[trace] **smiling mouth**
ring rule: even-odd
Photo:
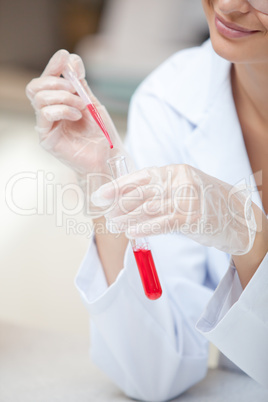
[[[237,31],[249,33],[250,32],[257,32],[257,30],[250,30],[239,26],[233,23],[226,21],[216,13],[216,18],[224,25],[229,28]]]
[[[233,23],[229,22],[225,20],[216,13],[215,14],[215,24],[218,31],[223,35],[227,37],[232,39],[239,38],[255,34],[256,33],[260,31],[256,30],[250,30],[239,26]]]

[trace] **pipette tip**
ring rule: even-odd
[[[107,130],[101,117],[97,109],[94,104],[88,104],[87,107],[92,116],[100,128],[107,139],[109,143],[111,150],[113,147],[113,145]]]

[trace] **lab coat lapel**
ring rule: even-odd
[[[223,77],[221,84],[218,90],[204,114],[191,134],[186,138],[185,145],[185,152],[188,153],[187,159],[191,161],[193,165],[204,172],[230,184],[236,184],[245,179],[248,184],[252,184],[252,170],[249,161],[244,141],[233,98],[230,77],[230,72],[229,68],[225,77]]]

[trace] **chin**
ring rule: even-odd
[[[213,34],[211,37],[211,42],[214,50],[218,55],[227,60],[233,63],[242,62],[244,61],[239,56],[239,52],[238,52],[236,47],[232,46],[232,44],[228,43],[228,41],[222,38],[213,38]]]
[[[252,51],[252,43],[244,42],[233,41],[226,38],[219,34],[216,29],[212,28],[210,31],[210,37],[213,48],[216,53],[223,58],[233,63],[248,63],[260,61],[258,55],[258,48],[257,44],[254,44],[255,51]]]
[[[217,33],[211,32],[211,42],[214,50],[218,55],[232,63],[241,64],[248,64],[263,63],[268,64],[268,59],[267,54],[263,50],[264,46],[257,43],[252,44],[246,43],[235,43],[223,37]]]

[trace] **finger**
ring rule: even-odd
[[[173,205],[172,200],[157,199],[153,199],[146,202],[142,205],[129,213],[120,215],[115,217],[112,216],[113,212],[114,211],[110,211],[104,216],[115,225],[124,225],[126,228],[131,226],[135,226],[139,224],[144,224],[151,220],[157,220],[167,217],[169,220],[173,218],[175,211]]]
[[[133,226],[129,226],[125,231],[126,236],[131,239],[135,238],[139,238],[148,236],[152,236],[170,233],[168,229],[171,225],[168,225],[167,222],[169,222],[168,217],[162,217],[156,220],[149,220],[144,223],[141,223],[137,225]]]
[[[61,49],[54,54],[49,61],[41,76],[43,77],[46,76],[60,76],[64,68],[68,61],[69,57],[69,53],[67,50]]]
[[[100,101],[96,97],[89,87],[87,82],[86,79],[81,79],[83,80],[80,80],[87,93],[88,94],[90,99],[95,106],[99,106],[100,108],[101,104]]]
[[[151,201],[145,203],[137,208],[126,214],[122,214],[118,216],[113,217],[111,216],[113,212],[108,212],[105,216],[107,220],[113,221],[114,224],[124,224],[127,226],[135,225],[140,223],[145,222],[153,217],[157,217],[157,216],[162,214],[158,213],[161,211],[161,201],[155,201],[154,204],[154,210],[150,212],[150,205]]]
[[[107,220],[106,226],[110,232],[114,233],[118,233],[125,232],[126,236],[131,239],[132,238],[136,238],[155,235],[166,234],[172,232],[172,226],[169,222],[169,216],[160,216],[156,219],[148,220],[137,223],[135,223],[131,220],[125,221]],[[175,227],[177,225],[172,225]]]
[[[100,103],[91,90],[85,78],[86,74],[85,67],[81,57],[76,54],[70,54],[69,59],[69,63],[71,63],[76,73],[77,77],[81,82],[83,86],[88,94],[92,102],[97,105],[100,105]]]
[[[166,210],[167,213],[164,213],[157,216],[147,216],[147,220],[143,217],[135,222],[135,220],[129,220],[128,223],[120,221],[116,222],[112,220],[111,221],[112,226],[118,225],[118,227],[125,227],[126,237],[132,238],[164,234],[173,233],[181,233],[187,236],[194,235],[199,235],[199,223],[195,218],[189,219],[188,215],[177,213],[170,213]],[[192,224],[194,224],[194,229],[192,228]]]
[[[81,80],[85,78],[85,69],[84,64],[81,58],[81,57],[76,54],[70,54],[69,57],[68,62],[71,64],[75,71],[78,79]]]
[[[43,108],[37,112],[36,117],[37,123],[35,128],[39,133],[44,134],[48,133],[52,127],[54,122],[65,119],[71,121],[75,121],[79,120],[82,116],[82,114],[79,110],[69,106],[63,105],[54,105],[52,106],[47,106]]]
[[[155,201],[157,200],[161,200],[161,195],[155,193],[155,189],[151,186],[142,186],[120,197],[120,194],[116,200],[115,205],[109,213],[109,219],[115,218],[119,216],[126,215],[133,211],[138,209],[141,205],[147,205],[147,207],[154,208],[160,203]],[[156,204],[153,203],[154,200]]]
[[[77,109],[82,110],[85,108],[84,103],[80,97],[76,95],[70,93],[66,91],[60,90],[44,90],[37,93],[33,101],[33,106],[34,104],[35,109],[41,109],[46,106],[53,105],[57,105],[61,104],[65,105],[70,106]]]
[[[75,93],[75,91],[71,83],[67,80],[61,77],[47,76],[44,77],[32,79],[28,85],[26,87],[26,94],[28,98],[32,101],[36,94],[41,91],[46,90],[62,90],[67,91],[71,93]]]
[[[92,194],[92,202],[96,205],[100,206],[105,205],[118,194],[120,193],[121,195],[126,194],[131,191],[133,191],[133,186],[136,187],[145,185],[150,184],[152,177],[149,173],[149,169],[144,169],[139,171],[123,176],[104,185],[100,187],[97,191]]]
[[[117,186],[117,182],[115,180],[111,181],[111,186],[114,186],[114,189],[110,191],[107,198],[102,196],[102,195],[103,194],[99,195],[100,194],[99,190],[98,190],[92,194],[91,199],[93,203],[97,206],[106,206],[119,201],[123,194],[122,194]],[[130,193],[134,186],[134,189],[137,187],[132,184],[128,184],[128,188]],[[127,193],[126,188],[124,188],[125,192],[126,195]],[[138,190],[134,190],[135,191],[138,193]]]
[[[116,224],[112,221],[106,220],[106,227],[109,231],[110,232],[116,234],[126,232],[127,228],[125,224],[119,225]]]

